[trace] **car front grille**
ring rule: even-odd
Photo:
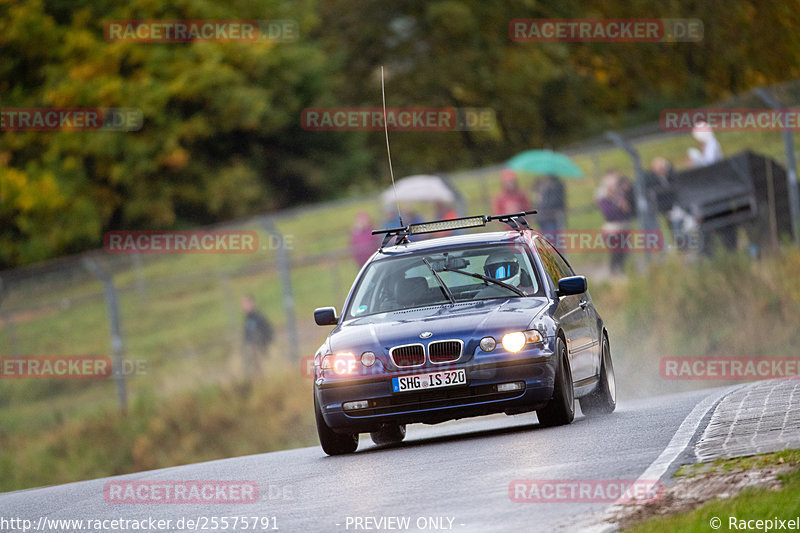
[[[443,363],[456,361],[461,355],[463,343],[459,340],[446,340],[444,341],[436,341],[430,343],[428,348],[430,361],[433,363]]]
[[[410,345],[398,346],[390,349],[390,356],[394,364],[398,367],[407,367],[420,366],[424,364],[425,360],[424,348],[422,344],[414,344]]]

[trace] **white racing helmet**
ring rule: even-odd
[[[492,252],[486,260],[483,267],[485,275],[490,278],[515,286],[520,285],[521,271],[518,259],[515,253],[506,249],[500,251]]]

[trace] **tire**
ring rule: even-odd
[[[373,442],[377,445],[383,445],[396,444],[402,442],[406,435],[406,425],[404,424],[396,425],[389,424],[384,426],[378,431],[369,433]]]
[[[561,338],[557,336],[556,343],[557,364],[553,394],[552,398],[544,408],[537,410],[537,416],[541,426],[546,427],[570,424],[574,418],[574,390],[571,371],[564,342]]]
[[[318,435],[322,449],[328,455],[342,455],[355,452],[358,446],[359,441],[358,434],[342,434],[334,432],[325,422],[315,396],[314,403],[316,423]]]
[[[613,413],[616,406],[616,384],[614,371],[610,353],[609,343],[605,334],[603,334],[600,376],[600,381],[594,391],[588,395],[579,399],[582,412],[588,416],[593,416]]]

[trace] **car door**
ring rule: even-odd
[[[578,382],[591,378],[596,375],[595,362],[596,358],[595,353],[598,336],[593,333],[596,328],[592,323],[590,310],[591,302],[587,291],[583,294],[560,297],[557,312],[557,318],[561,323],[567,337],[567,347],[573,370],[573,381]],[[562,255],[544,239],[538,238],[536,244],[555,289],[559,279],[576,275]]]

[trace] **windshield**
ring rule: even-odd
[[[389,258],[376,261],[369,265],[362,276],[346,313],[346,317],[353,318],[384,312],[464,301],[500,298],[515,298],[541,294],[539,280],[528,253],[523,246],[504,244],[461,249],[454,251],[430,252]]]

